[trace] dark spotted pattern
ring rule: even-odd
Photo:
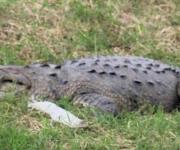
[[[61,65],[57,65],[56,64],[55,69],[61,69]]]
[[[101,71],[100,73],[99,71],[99,75],[105,75],[107,73],[105,71]]]
[[[105,64],[102,66],[106,67],[110,67],[110,65],[109,64]]]
[[[106,85],[109,85],[109,89],[113,87],[112,91],[118,91],[118,93],[124,97],[132,97],[132,98],[136,96],[138,100],[142,99],[146,99],[153,103],[157,104],[157,105],[161,103],[168,111],[174,108],[177,102],[177,95],[176,88],[178,71],[172,67],[154,60],[141,57],[134,57],[128,56],[122,57],[116,56],[108,57],[110,56],[105,57],[101,56],[103,57],[85,58],[78,60],[87,62],[79,72],[85,72],[90,73],[88,77],[97,82],[93,84],[99,85],[99,83]],[[93,73],[94,77],[89,76]]]
[[[49,67],[49,64],[42,64],[41,67]]]
[[[57,74],[55,73],[50,73],[49,76],[53,77],[57,77]]]
[[[142,85],[142,82],[138,80],[134,80],[134,83],[137,85]]]
[[[120,67],[121,66],[117,65],[114,67],[115,69],[120,68]]]
[[[78,66],[83,66],[87,63],[83,62],[78,64],[80,65]]]
[[[128,77],[125,75],[120,75],[120,78],[124,79]]]
[[[147,84],[151,86],[154,86],[154,83],[151,81],[147,81]]]
[[[94,69],[90,70],[89,69],[88,73],[96,73],[96,70]]]
[[[116,76],[117,74],[114,72],[113,72],[108,73],[112,76]]]

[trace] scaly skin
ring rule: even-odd
[[[116,114],[122,111],[131,111],[138,108],[145,103],[149,103],[157,106],[161,105],[166,111],[170,111],[179,106],[180,100],[180,68],[174,68],[166,64],[164,64],[154,60],[141,57],[125,56],[103,56],[99,57],[83,58],[82,59],[71,61],[67,61],[63,64],[59,65],[51,64],[34,64],[23,67],[24,66],[0,66],[0,87],[6,85],[7,82],[13,81],[19,85],[23,85],[30,93],[42,99],[48,99],[55,100],[65,96],[69,97],[73,100],[74,104],[80,104],[84,106],[91,106],[99,108],[104,111],[111,112]]]

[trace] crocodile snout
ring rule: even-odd
[[[15,69],[17,68],[6,67],[8,68],[4,67],[2,68],[0,68],[0,88],[3,84],[7,83],[11,83],[25,86],[26,88],[30,88],[31,86],[31,82],[28,77],[29,76],[27,76],[18,69],[20,68]]]

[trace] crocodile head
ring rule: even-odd
[[[36,66],[31,67],[27,66],[26,67],[16,66],[0,66],[0,97],[3,97],[4,93],[8,92],[12,86],[15,91],[15,92],[26,91],[32,95],[39,97],[37,98],[56,99],[58,96],[59,98],[59,93],[55,92],[57,91],[57,89],[56,85],[58,85],[54,76],[54,74],[49,74],[50,70],[45,69],[47,68],[41,68]],[[47,76],[47,72],[48,74],[49,76]]]
[[[18,72],[21,70],[20,67],[10,66],[0,66],[0,98],[4,96],[6,92],[7,93],[13,91],[13,92],[18,93],[26,90],[31,88],[31,83],[29,79],[25,76],[25,74]]]

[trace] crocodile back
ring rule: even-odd
[[[159,62],[154,60],[141,57],[123,56],[109,56],[103,57],[83,58],[78,60],[72,61],[67,61],[63,67],[67,71],[69,76],[68,77],[70,81],[72,79],[77,81],[81,79],[87,80],[93,84],[94,84],[97,89],[105,93],[101,93],[104,95],[108,94],[104,88],[108,89],[112,94],[110,95],[120,95],[128,99],[134,99],[137,101],[144,99],[148,100],[152,103],[157,105],[162,104],[167,110],[171,110],[176,105],[178,100],[176,87],[177,85],[177,70],[171,66]]]

